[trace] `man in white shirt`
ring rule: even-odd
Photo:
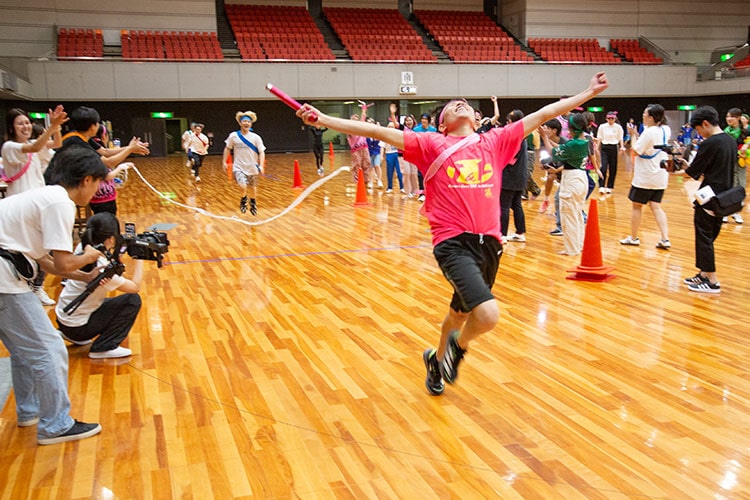
[[[55,155],[46,174],[49,185],[0,200],[0,339],[11,354],[11,369],[19,428],[37,425],[37,443],[43,445],[54,444],[93,436],[101,431],[100,424],[75,421],[70,415],[70,403],[67,390],[68,378],[68,357],[63,339],[53,327],[42,305],[30,289],[28,281],[33,279],[37,264],[45,271],[75,279],[90,281],[97,270],[88,274],[78,269],[95,261],[102,253],[90,247],[80,256],[73,253],[72,234],[77,205],[86,206],[109,171],[99,156],[92,148],[76,145],[63,149]]]
[[[618,164],[618,156],[620,151],[624,151],[624,131],[621,125],[617,121],[617,111],[609,111],[606,116],[606,123],[601,124],[598,128],[597,137],[601,144],[601,162],[600,169],[603,175],[599,180],[599,194],[607,194],[611,193],[614,187]]]

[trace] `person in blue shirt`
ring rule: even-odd
[[[431,120],[431,115],[428,113],[423,113],[420,118],[420,123],[412,129],[413,131],[418,133],[425,132],[437,132],[436,128],[430,124]],[[418,201],[424,201],[424,182],[422,173],[418,171],[418,180],[419,192]]]

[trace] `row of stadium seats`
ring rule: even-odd
[[[197,61],[214,62],[223,61],[224,57],[215,32],[189,32],[163,31],[121,30],[122,56],[124,60],[188,61]]]
[[[59,59],[64,60],[78,58],[100,58],[103,54],[103,36],[101,30],[68,28],[62,28],[58,31],[57,42],[57,55]]]

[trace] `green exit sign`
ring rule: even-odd
[[[161,119],[168,118],[173,118],[173,116],[174,116],[172,112],[151,112],[151,117],[154,118],[163,118]]]
[[[604,110],[603,107],[595,106],[591,106],[593,107],[589,107],[586,109],[590,112],[601,112]]]
[[[687,111],[691,111],[696,109],[696,106],[694,105],[680,105],[676,107],[678,110]]]
[[[30,118],[33,119],[46,119],[44,118],[48,115],[45,113],[33,112],[29,112],[31,113],[28,113]]]

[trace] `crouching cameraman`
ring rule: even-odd
[[[141,299],[138,293],[142,281],[143,269],[143,260],[135,260],[133,267],[134,271],[132,279],[123,278],[122,273],[125,267],[119,262],[121,248],[118,242],[120,235],[120,225],[118,219],[109,212],[101,212],[90,217],[76,252],[80,252],[88,245],[105,251],[109,258],[100,257],[96,265],[103,267],[102,272],[107,272],[112,275],[103,279],[92,289],[88,283],[69,279],[57,302],[56,311],[58,325],[64,339],[76,345],[92,344],[88,356],[93,359],[118,358],[130,356],[131,350],[120,345],[127,337],[136,319],[141,307]],[[108,293],[117,290],[126,293],[110,298],[105,298]],[[75,307],[68,307],[72,302]]]

